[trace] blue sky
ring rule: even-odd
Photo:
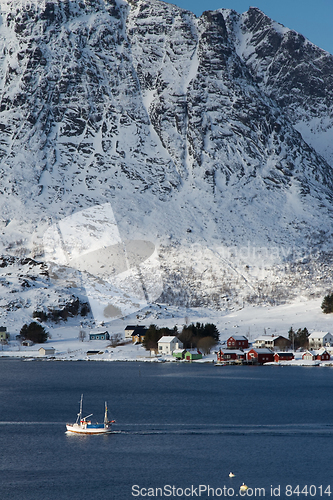
[[[317,45],[333,54],[333,0],[231,0],[175,0],[167,2],[194,12],[198,17],[205,10],[214,10],[220,8],[231,8],[240,13],[247,11],[250,6],[254,6],[260,9],[271,18],[289,28],[296,30]]]

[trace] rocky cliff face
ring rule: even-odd
[[[154,243],[158,249],[164,284],[163,301],[184,305],[211,305],[221,308],[228,302],[242,301],[285,300],[300,292],[321,293],[329,286],[331,260],[329,242],[332,231],[332,142],[327,140],[332,132],[332,57],[294,32],[272,21],[256,8],[241,15],[229,10],[206,12],[198,19],[190,12],[156,0],[44,0],[26,9],[14,2],[1,0],[0,51],[0,180],[2,229],[2,253],[15,258],[31,257],[42,262],[45,258],[43,236],[48,228],[80,211],[109,203],[112,207],[120,237],[127,240],[143,239]],[[26,308],[36,308],[36,297],[31,294]]]
[[[224,11],[224,15],[228,29],[228,35],[233,40],[238,55],[250,71],[257,84],[262,88],[266,95],[274,99],[296,129],[300,131],[306,141],[332,165],[333,161],[332,137],[333,97],[333,56],[319,48],[307,40],[303,35],[288,29],[270,19],[258,9],[250,8],[248,12],[241,15],[233,11]]]

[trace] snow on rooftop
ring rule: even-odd
[[[311,339],[318,338],[316,339],[321,339],[326,336],[326,335],[330,333],[329,332],[315,331],[317,332],[312,332],[309,336],[308,338]]]
[[[279,338],[281,336],[279,335],[263,335],[256,338],[255,341],[273,341]]]
[[[251,350],[247,352],[251,352],[252,350],[258,352],[258,353],[262,353],[266,354],[268,353],[272,353],[272,350],[271,350],[267,348],[251,348],[253,349],[249,349]]]
[[[178,338],[174,336],[162,336],[160,340],[157,342],[162,343],[167,343],[172,342],[175,338],[178,342]]]

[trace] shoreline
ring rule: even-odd
[[[205,359],[187,361],[173,358],[168,359],[159,357],[151,358],[148,357],[144,358],[113,358],[115,359],[103,357],[94,359],[85,357],[74,358],[74,357],[39,356],[23,355],[17,356],[8,354],[10,355],[0,355],[0,362],[3,360],[11,361],[34,362],[90,362],[123,363],[155,363],[162,364],[166,363],[173,364],[188,364],[205,365],[209,364],[215,366],[225,368],[231,366],[268,366],[283,367],[287,366],[298,367],[304,367],[308,368],[317,367],[324,368],[322,367],[333,368],[333,361],[326,361],[322,362],[318,361],[306,361],[299,359],[283,362],[271,362],[262,364],[254,363],[220,363],[211,358]]]

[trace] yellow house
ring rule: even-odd
[[[132,334],[132,343],[142,343],[145,337],[147,329],[145,327],[141,326],[136,326]]]
[[[0,327],[0,341],[4,341],[8,339],[9,335],[7,333],[7,328],[5,327]]]

